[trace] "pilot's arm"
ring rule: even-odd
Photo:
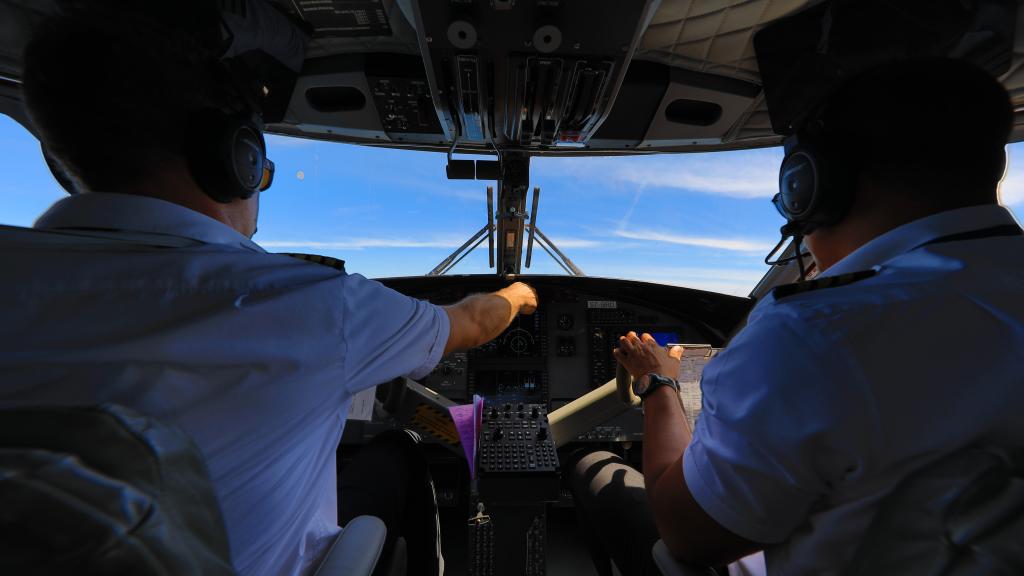
[[[787,321],[763,317],[751,322],[721,354],[705,368],[702,384],[704,406],[695,430],[690,432],[680,399],[671,388],[661,387],[645,400],[643,463],[646,488],[659,533],[671,553],[685,563],[718,567],[788,538],[792,531],[805,521],[813,504],[853,471],[863,469],[855,454],[863,454],[869,434],[857,433],[866,427],[860,391],[830,386],[829,374],[857,372],[854,364],[835,346],[807,342],[800,329]],[[632,333],[621,341],[616,356],[636,378],[652,372],[678,378],[680,350],[667,351],[646,334],[642,341]]]
[[[444,308],[450,320],[450,333],[444,354],[467,350],[488,342],[499,336],[504,329],[509,326],[518,314],[533,314],[537,305],[537,297],[533,288],[521,282],[517,282],[492,294],[477,294],[468,297],[458,303]]]
[[[535,291],[524,283],[516,283],[494,293],[471,296],[452,306],[442,307],[404,295],[357,274],[345,276],[343,283],[343,307],[341,314],[345,384],[352,393],[386,382],[398,376],[406,376],[415,379],[429,374],[445,354],[478,346],[496,337],[521,313],[532,313],[537,305]]]
[[[676,391],[662,386],[644,400],[643,470],[646,490],[660,535],[673,555],[688,564],[712,566],[720,566],[760,549],[761,545],[731,532],[706,513],[694,499],[684,478],[682,461],[684,452],[691,442],[692,434]],[[648,333],[639,338],[633,331],[620,339],[620,347],[613,352],[634,378],[646,378],[648,374],[655,373],[677,379],[679,375],[681,347],[665,350]]]

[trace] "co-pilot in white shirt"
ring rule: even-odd
[[[764,553],[769,574],[836,574],[845,571],[881,499],[910,473],[938,458],[972,444],[1024,446],[1024,236],[1004,236],[919,246],[936,238],[1015,223],[1010,213],[1000,206],[979,206],[945,212],[909,223],[874,239],[828,270],[825,277],[878,267],[878,275],[848,285],[811,291],[775,300],[769,296],[753,309],[748,324],[724,351],[706,366],[702,382],[703,409],[684,459],[685,479],[696,501],[722,526],[747,539],[770,544]]]
[[[0,324],[0,405],[118,403],[182,428],[194,438],[205,457],[224,516],[235,566],[241,575],[308,574],[338,531],[335,454],[352,394],[401,375],[423,376],[437,364],[449,336],[449,321],[442,308],[404,296],[364,277],[267,252],[226,225],[186,208],[160,200],[128,195],[92,193],[62,199],[38,220],[34,229],[0,229],[1,301],[5,303]],[[87,242],[56,232],[62,230],[133,238],[138,244]]]

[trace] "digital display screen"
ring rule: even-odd
[[[666,346],[669,344],[677,344],[680,342],[678,333],[672,332],[652,332],[651,335],[660,346]]]
[[[535,370],[478,370],[473,373],[473,392],[489,398],[499,396],[513,396],[519,398],[539,395],[544,392],[542,385],[542,372]]]

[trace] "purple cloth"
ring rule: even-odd
[[[471,478],[475,478],[475,456],[477,449],[477,441],[482,424],[483,400],[480,396],[474,395],[472,404],[452,406],[448,409],[458,432],[470,469]]]

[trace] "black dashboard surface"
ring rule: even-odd
[[[397,291],[441,305],[452,304],[469,295],[497,290],[518,279],[536,288],[540,302],[536,314],[520,317],[491,343],[463,353],[449,355],[420,383],[458,404],[468,403],[476,393],[487,401],[537,407],[550,413],[613,378],[615,367],[611,354],[619,336],[630,330],[647,330],[669,341],[722,346],[749,313],[754,300],[673,286],[595,277],[466,275],[392,278],[379,280]],[[503,574],[494,566],[515,566],[507,574],[544,574],[538,567],[549,566],[547,573],[566,574],[562,560],[569,558],[575,574],[586,553],[566,546],[565,534],[576,529],[576,520],[565,511],[574,504],[566,486],[560,486],[557,501],[546,504],[501,506],[485,504],[490,522],[483,527],[467,526],[467,518],[480,511],[483,503],[463,457],[444,440],[423,432],[423,452],[427,455],[440,513],[447,572],[454,574]],[[642,412],[636,407],[593,427],[558,449],[557,463],[586,446],[613,450],[636,467],[644,434]],[[347,421],[338,454],[341,469],[374,435],[396,426],[410,426],[388,416],[370,421]],[[503,499],[533,494],[531,486],[551,479],[530,476],[519,477],[496,494]],[[487,527],[504,526],[505,533],[487,531]],[[524,558],[530,559],[531,571],[520,566]],[[549,547],[553,556],[544,558]]]
[[[710,344],[719,348],[751,309],[754,300],[674,286],[605,278],[556,276],[520,276],[510,279],[494,275],[463,275],[457,276],[409,277],[382,279],[382,283],[404,294],[444,305],[453,303],[471,294],[494,291],[516,280],[528,283],[538,291],[539,307],[534,315],[520,317],[493,342],[467,352],[447,356],[422,383],[456,402],[468,401],[473,395],[518,397],[529,402],[546,403],[553,410],[603,384],[614,376],[615,365],[611,352],[620,336],[631,330],[650,332],[665,342]]]

